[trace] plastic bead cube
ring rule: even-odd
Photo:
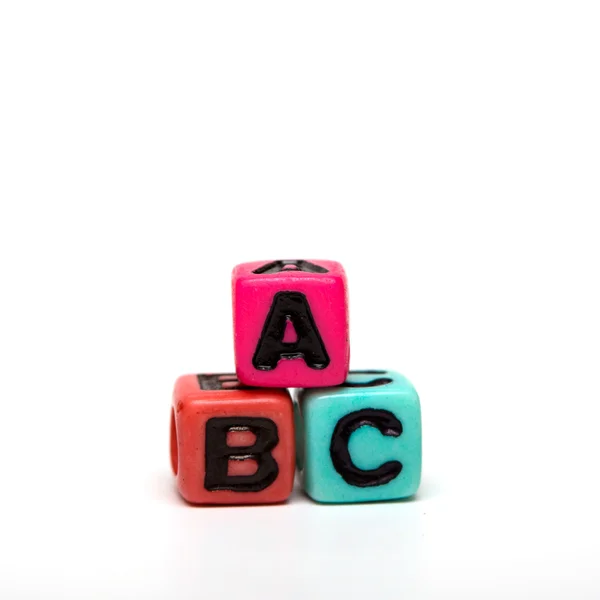
[[[175,384],[171,420],[171,462],[180,494],[191,504],[254,504],[282,502],[290,495],[293,486],[295,469],[295,454],[293,404],[288,391],[283,389],[249,389],[242,385],[232,373],[211,375],[188,375],[180,377]]]
[[[232,273],[233,306],[236,371],[241,382],[250,386],[281,387],[312,387],[340,385],[348,375],[349,355],[347,283],[343,267],[334,261],[281,260],[251,262],[238,265]]]
[[[299,461],[305,490],[310,497],[319,502],[345,503],[390,500],[413,496],[419,487],[421,472],[421,415],[419,398],[412,384],[400,374],[389,371],[352,371],[343,385],[338,387],[299,390],[296,411],[296,423]]]

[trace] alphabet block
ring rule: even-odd
[[[260,261],[241,264],[234,269],[232,277],[235,355],[237,375],[242,383],[252,386],[279,387],[311,387],[340,385],[348,374],[349,356],[347,282],[342,265],[333,261],[280,260],[271,262]]]
[[[295,455],[293,405],[288,391],[281,389],[250,389],[242,385],[234,374],[215,374],[211,375],[187,375],[179,378],[175,385],[171,421],[171,462],[180,494],[191,504],[253,504],[282,502],[290,495],[293,486],[295,467]]]
[[[419,398],[412,384],[400,374],[389,371],[351,371],[346,382],[340,387],[299,390],[296,417],[299,464],[306,493],[316,501],[330,503],[344,503],[378,501],[409,497],[416,492],[420,482],[421,468],[421,419]]]

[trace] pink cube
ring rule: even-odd
[[[349,366],[349,343],[347,285],[345,273],[341,264],[333,261],[279,260],[275,261],[257,261],[238,265],[233,271],[232,278],[234,334],[236,369],[239,380],[246,385],[269,387],[315,387],[339,385],[345,381]]]

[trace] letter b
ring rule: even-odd
[[[206,375],[187,375],[179,378],[175,385],[171,421],[171,462],[180,494],[191,504],[254,504],[282,502],[291,494],[295,471],[295,439],[292,402],[288,391],[283,389],[249,389],[240,384],[234,374],[210,374]]]
[[[278,466],[271,453],[279,441],[276,424],[270,419],[265,418],[237,417],[213,417],[206,422],[205,465],[205,489],[212,491],[221,490],[230,490],[240,492],[257,492],[265,489],[275,481],[279,472]],[[258,467],[254,473],[247,475],[241,475],[233,476],[228,474],[230,460],[242,461],[253,460],[258,463]],[[250,432],[256,437],[256,441],[251,445],[239,446],[230,446],[227,442],[228,434],[233,431],[242,432]]]

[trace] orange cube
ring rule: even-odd
[[[175,382],[171,422],[171,462],[178,489],[183,498],[192,504],[256,504],[281,502],[287,499],[293,487],[295,468],[295,446],[293,404],[287,389],[250,388],[241,385],[234,374],[184,375]]]

